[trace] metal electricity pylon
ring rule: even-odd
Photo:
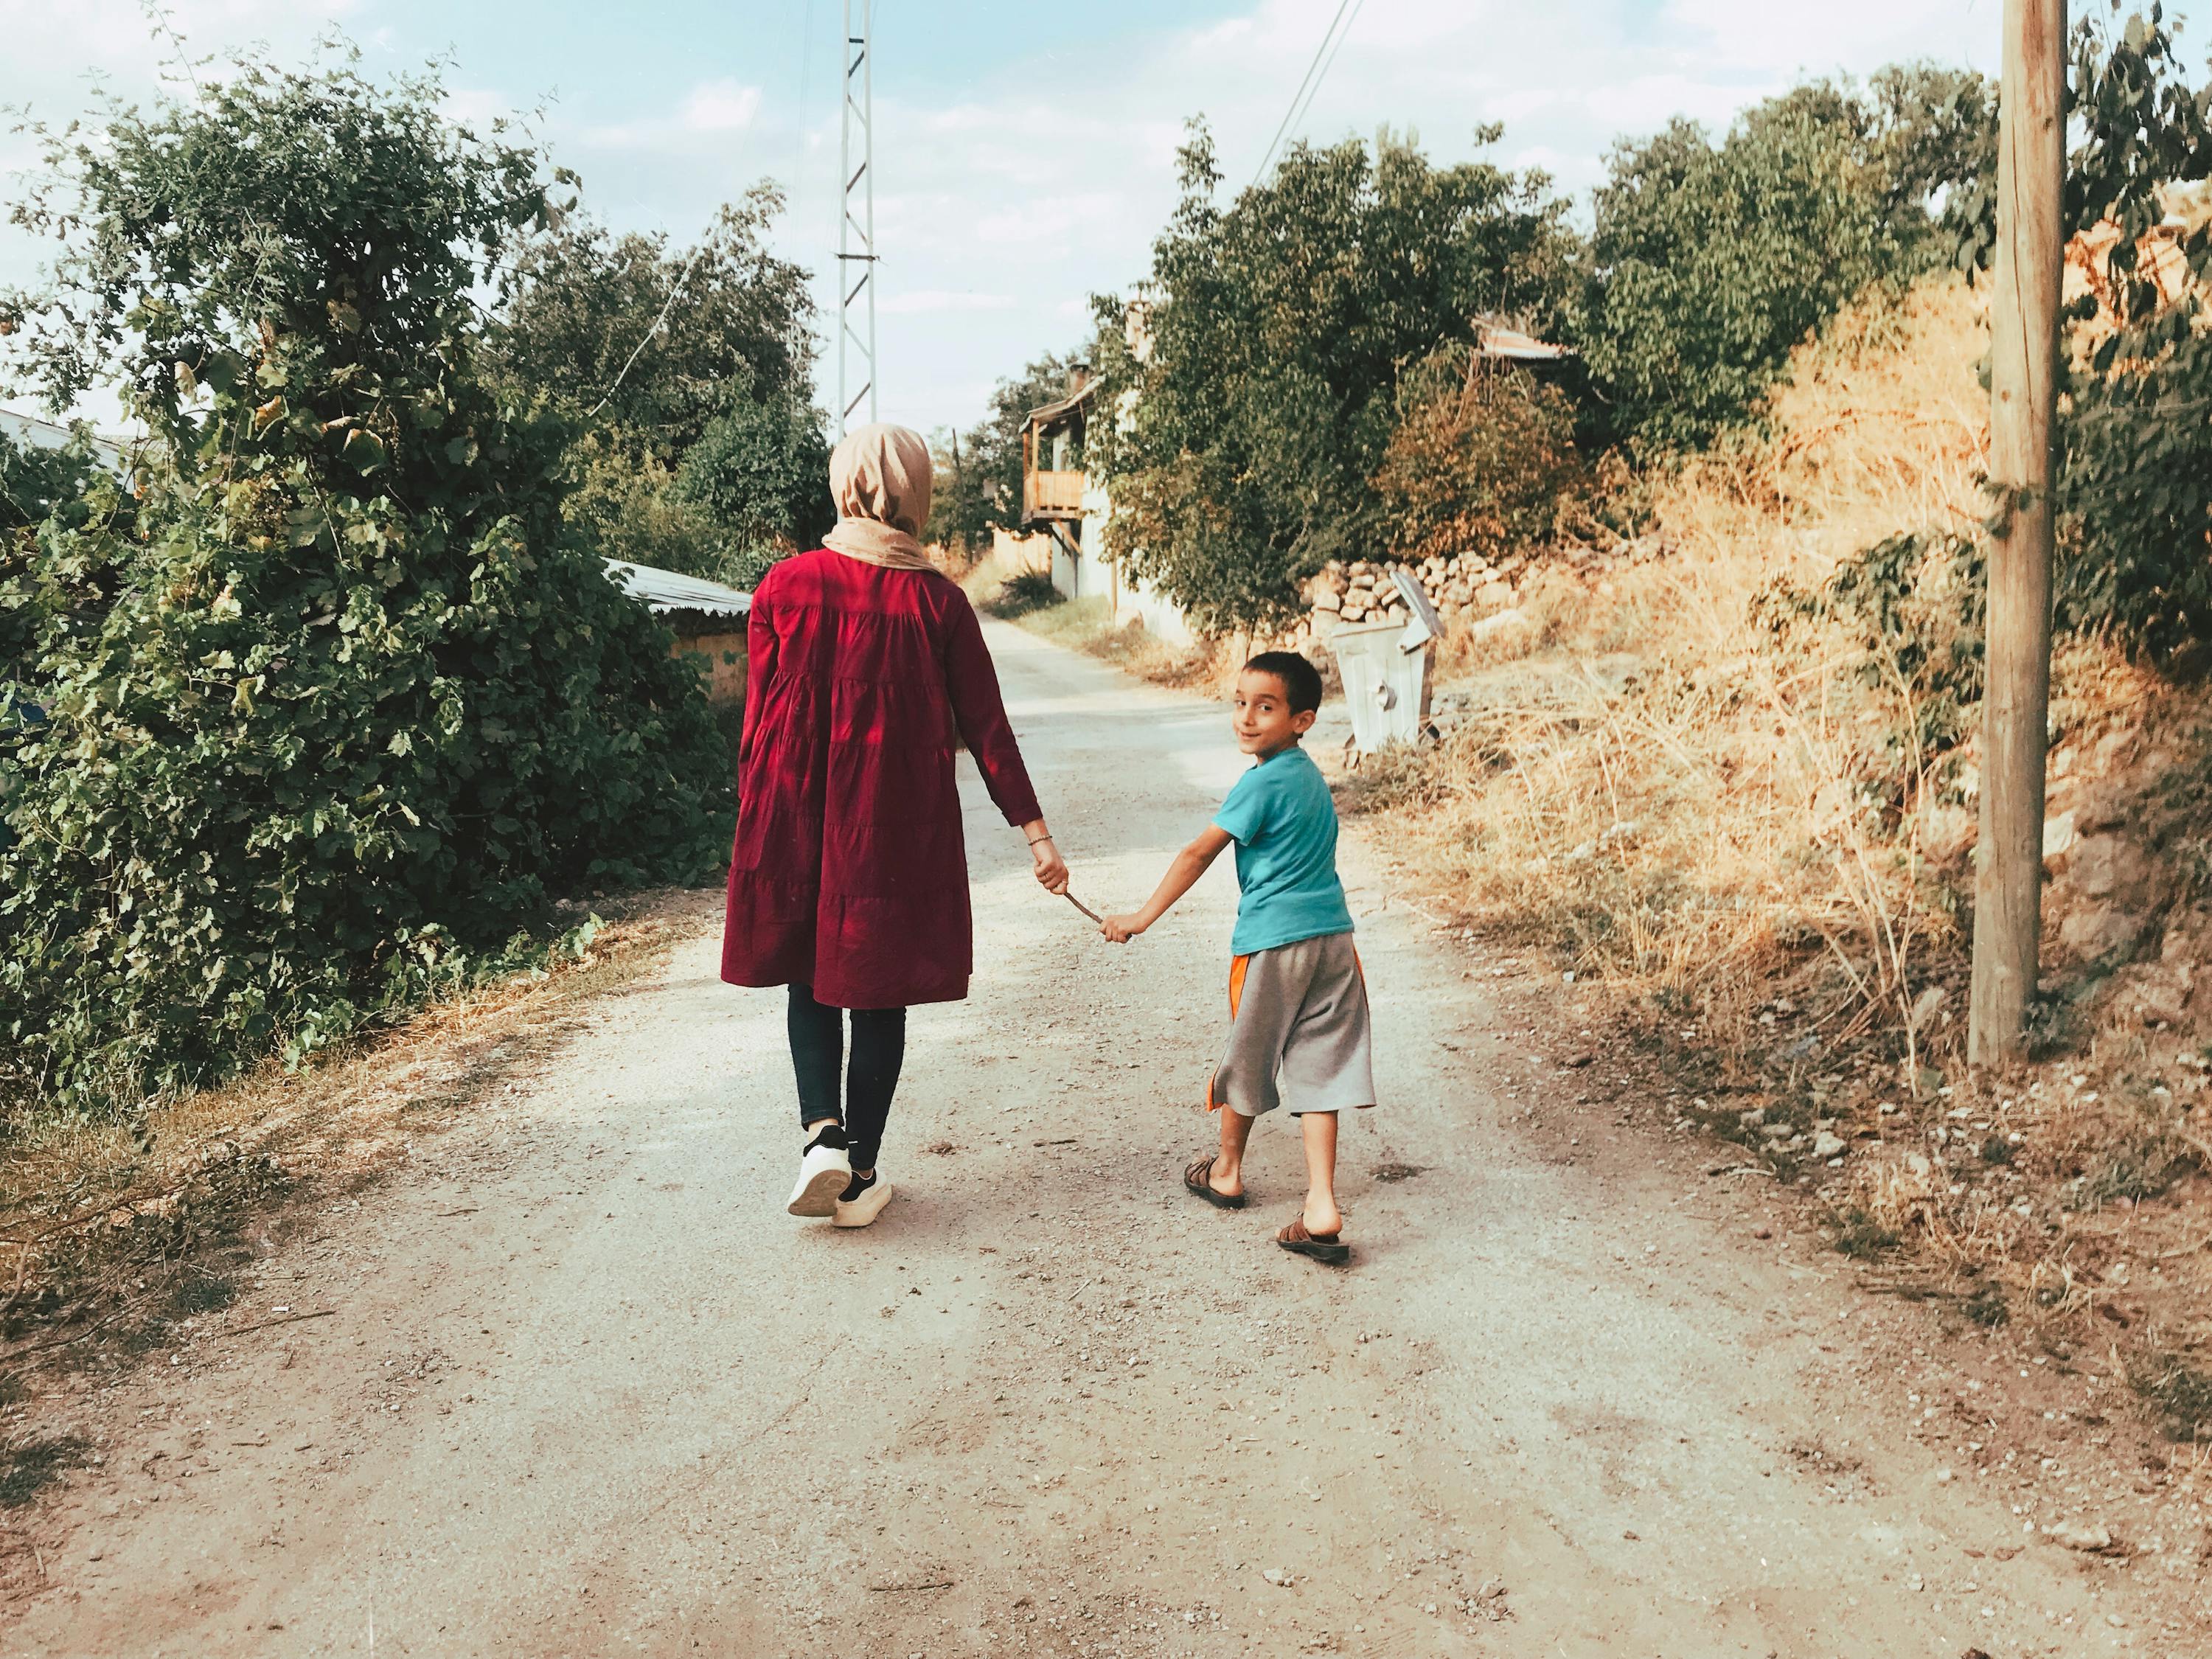
[[[841,155],[842,198],[838,256],[840,283],[838,373],[841,436],[864,401],[869,422],[877,417],[877,344],[873,265],[877,260],[873,218],[871,26],[873,0],[845,0],[843,100]],[[854,390],[854,357],[858,355],[859,389]],[[853,25],[856,9],[860,20],[857,33]]]

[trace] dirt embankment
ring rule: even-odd
[[[1586,1046],[1638,1056],[1628,1079],[1603,1092],[1657,1137],[1700,1149],[1720,1181],[1771,1188],[1867,1290],[1925,1310],[1927,1409],[1962,1426],[1956,1452],[2031,1516],[2057,1502],[2112,1508],[2111,1553],[2139,1550],[2197,1574],[2212,1557],[2203,1501],[2212,1438],[2212,995],[2200,968],[2212,945],[2212,796],[2205,788],[2212,700],[2089,641],[2066,644],[2056,667],[2045,969],[2034,1064],[1998,1076],[1963,1066],[1976,713],[1942,669],[1958,611],[1948,554],[1874,572],[1859,608],[1812,605],[1841,566],[1897,532],[1970,532],[1979,520],[1986,399],[1974,376],[1984,330],[1973,295],[1942,284],[1851,318],[1801,357],[1776,406],[1777,434],[1698,465],[1658,492],[1651,550],[1626,566],[1529,580],[1510,633],[1461,634],[1446,653],[1442,748],[1363,767],[1343,793],[1443,921],[1518,950],[1604,1038]],[[1990,1365],[2066,1381],[2067,1395],[2018,1411],[1988,1409]],[[1881,635],[1864,626],[1876,601],[1896,606]]]

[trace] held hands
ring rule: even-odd
[[[1067,867],[1048,835],[1030,842],[1035,875],[1041,885],[1048,892],[1057,896],[1064,894],[1069,886],[1070,878]]]
[[[1118,944],[1128,942],[1144,932],[1146,925],[1139,912],[1106,915],[1101,921],[1101,933],[1108,941]]]

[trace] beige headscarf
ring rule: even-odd
[[[896,568],[934,569],[915,538],[927,519],[932,489],[931,457],[924,440],[912,430],[888,423],[870,423],[850,431],[836,446],[830,461],[830,482],[841,518],[823,542],[826,547],[846,556],[872,565]]]

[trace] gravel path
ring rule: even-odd
[[[1269,1240],[1299,1201],[1300,1154],[1287,1121],[1255,1131],[1249,1212],[1217,1213],[1180,1193],[1178,1169],[1211,1135],[1197,1102],[1225,1018],[1225,942],[1236,892],[1227,860],[1153,934],[1117,951],[1032,884],[1020,844],[969,779],[980,974],[969,1002],[917,1012],[884,1167],[900,1193],[873,1231],[842,1234],[781,1213],[797,1145],[778,995],[722,987],[712,936],[684,944],[662,975],[609,1000],[549,1068],[495,1111],[418,1146],[405,1171],[285,1252],[191,1365],[155,1361],[106,1402],[106,1461],[73,1477],[44,1536],[48,1590],[8,1611],[7,1653],[85,1656],[710,1654],[753,1656],[1391,1654],[1927,1658],[2113,1652],[2136,1638],[2117,1601],[1905,1437],[1910,1405],[1864,1388],[1838,1259],[1731,1224],[1713,1186],[1643,1139],[1522,1123],[1507,1094],[1567,1087],[1483,998],[1468,959],[1382,890],[1369,853],[1348,845],[1347,872],[1376,1003],[1382,1109],[1346,1127],[1342,1189],[1357,1264],[1338,1273],[1283,1255]],[[1084,899],[1133,906],[1241,766],[1220,707],[1149,689],[1005,627],[991,628],[1010,705]],[[248,1332],[243,1326],[328,1308],[331,1316]]]

